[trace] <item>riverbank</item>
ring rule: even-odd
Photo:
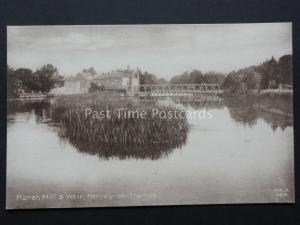
[[[8,101],[21,100],[42,100],[50,98],[53,98],[54,96],[53,94],[43,93],[21,93],[16,96],[12,96],[8,98]]]

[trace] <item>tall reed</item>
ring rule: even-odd
[[[158,146],[167,149],[179,147],[186,142],[188,130],[189,129],[186,117],[182,118],[164,118],[157,116],[153,116],[152,109],[154,107],[161,111],[173,111],[176,109],[168,106],[142,105],[135,101],[122,97],[117,94],[107,94],[102,94],[74,95],[60,97],[54,101],[52,116],[53,120],[61,124],[61,135],[69,139],[72,144],[79,146],[86,146],[86,150],[91,153],[96,154],[92,151],[107,151],[115,152],[123,151],[130,154],[130,149],[137,154],[137,151],[143,151],[143,149],[149,149],[145,146]],[[124,108],[130,111],[146,112],[145,118],[137,117],[125,118],[127,117],[114,113],[110,114],[111,117],[105,117],[101,119],[96,119],[91,116],[86,117],[86,109],[88,108],[96,112],[105,111],[116,112],[117,109]]]

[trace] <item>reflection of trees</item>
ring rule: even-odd
[[[211,109],[222,109],[226,106],[229,110],[230,116],[234,121],[245,125],[251,127],[256,124],[258,119],[262,119],[275,131],[279,127],[283,130],[289,126],[293,126],[293,119],[290,117],[282,115],[279,115],[262,110],[259,106],[261,105],[267,108],[275,108],[281,110],[286,113],[293,113],[293,103],[292,98],[285,96],[277,96],[273,97],[269,96],[261,96],[257,97],[253,96],[246,97],[248,98],[242,97],[240,98],[236,97],[228,99],[228,98],[222,100],[220,99],[208,99],[204,98],[202,99],[192,100],[181,98],[173,99],[173,101],[182,105],[186,107],[190,107],[196,110],[204,108]]]
[[[229,107],[229,111],[231,116],[235,121],[251,127],[257,123],[258,115],[257,111],[252,107],[250,106],[247,107],[233,108],[230,109]]]
[[[241,123],[245,125],[252,126],[256,124],[259,116],[257,112],[254,107],[254,100],[249,98],[247,99],[243,98],[239,99],[238,98],[234,98],[232,99],[224,101],[226,105],[229,110],[230,115],[236,122]]]
[[[290,117],[286,116],[278,115],[271,113],[263,111],[260,111],[260,114],[263,119],[267,122],[266,123],[270,125],[273,131],[277,130],[277,128],[282,128],[280,129],[285,130],[285,128],[290,127],[288,126],[293,126],[293,119]]]
[[[8,123],[9,122],[14,122],[14,117],[8,117],[11,115],[18,113],[29,113],[33,112],[35,114],[37,122],[38,122],[43,119],[49,118],[50,116],[50,105],[49,101],[43,100],[31,100],[21,101],[17,100],[15,101],[8,101],[7,106]]]
[[[253,97],[249,98],[242,98],[240,99],[236,98],[224,101],[228,109],[229,109],[230,115],[235,121],[251,127],[256,124],[259,118],[263,119],[267,124],[269,124],[274,132],[279,126],[283,130],[289,126],[293,126],[293,119],[286,115],[279,115],[275,113],[264,110],[259,106],[264,106],[264,108],[274,108],[284,110],[283,112],[287,113],[292,111],[292,104],[288,104],[280,98],[276,99],[271,98],[269,99],[259,98],[259,99]]]
[[[184,136],[179,140],[177,142],[153,143],[140,146],[136,145],[132,145],[112,144],[91,143],[87,143],[79,139],[72,138],[68,138],[64,136],[63,132],[60,132],[60,136],[63,140],[67,141],[77,149],[81,153],[85,153],[91,155],[95,155],[102,159],[106,159],[117,158],[123,160],[131,158],[138,159],[148,159],[155,160],[167,157],[171,153],[172,153],[175,148],[180,148],[185,144],[187,139],[187,135]]]
[[[292,104],[286,99],[271,99],[271,103],[267,99],[243,98],[241,99],[235,98],[230,100],[226,99],[222,101],[183,101],[179,102],[186,107],[191,107],[196,110],[201,108],[205,108],[209,109],[214,108],[221,109],[226,106],[229,110],[231,118],[236,122],[241,123],[250,127],[255,125],[258,119],[263,119],[270,127],[274,131],[278,129],[284,130],[288,127],[293,125],[293,118],[284,115],[280,115],[265,111],[258,106],[259,104],[269,108],[275,106],[281,110],[285,109],[286,112],[292,112]],[[112,158],[125,159],[131,158],[138,159],[149,159],[154,160],[166,157],[173,152],[174,148],[180,148],[187,143],[187,132],[182,134],[181,138],[174,138],[171,142],[167,142],[166,138],[160,138],[164,143],[160,142],[158,143],[151,139],[148,144],[141,145],[113,143],[109,144],[93,143],[84,141],[80,139],[71,138],[63,134],[64,130],[61,130],[60,137],[74,146],[79,152],[97,156],[103,159],[108,159]],[[8,101],[8,116],[18,113],[34,113],[38,122],[42,120],[42,119],[51,118],[51,104],[47,101]],[[14,122],[14,117],[8,117],[9,122]],[[147,102],[146,105],[150,105],[155,103]],[[161,137],[165,136],[161,133]]]

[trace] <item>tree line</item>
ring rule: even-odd
[[[260,64],[233,71],[227,74],[215,72],[208,72],[204,73],[199,70],[195,69],[190,72],[185,72],[172,78],[168,81],[163,78],[159,78],[154,74],[144,71],[145,72],[139,71],[140,84],[165,84],[169,83],[174,84],[192,84],[209,83],[220,84],[222,89],[223,89],[232,95],[236,95],[248,93],[250,90],[257,89],[277,88],[281,84],[293,85],[292,64],[292,55],[284,55],[277,60],[273,57]],[[25,68],[14,69],[8,66],[7,70],[8,78],[8,95],[11,96],[15,93],[15,86],[17,81],[21,81],[23,89],[27,92],[41,92],[45,93],[54,88],[56,79],[63,78],[59,76],[57,68],[50,64],[46,64],[39,68],[35,71]],[[82,71],[93,75],[97,74],[93,67],[89,69],[85,69]],[[100,87],[93,86],[92,89],[96,89]],[[82,76],[85,74],[79,74]]]
[[[141,85],[148,84],[165,84],[169,82],[163,78],[159,78],[154,74],[150,73],[146,71],[145,72],[139,71],[139,75],[140,83]]]
[[[48,93],[55,85],[55,79],[57,79],[62,78],[62,77],[58,75],[58,71],[57,68],[50,64],[46,64],[39,68],[35,71],[30,70],[32,69],[24,68],[14,69],[8,66],[7,67],[7,76],[8,92],[8,96],[13,96],[17,94],[16,91],[16,86],[17,82],[22,82],[22,89],[26,92],[30,93],[31,92],[37,92]]]
[[[227,74],[215,72],[211,72],[203,73],[199,70],[194,70],[190,72],[185,72],[182,74],[173,77],[170,81],[170,83],[175,84],[193,84],[208,83],[220,84],[222,89],[223,89],[232,95],[245,94],[249,93],[249,91],[254,89],[258,90],[272,88],[278,88],[280,84],[284,84],[293,85],[292,55],[285,55],[276,60],[273,56],[271,59],[267,60],[260,64],[233,71]]]
[[[256,89],[258,90],[272,88],[278,88],[282,84],[293,85],[293,76],[292,59],[292,55],[284,55],[277,60],[273,57],[269,59],[258,65],[252,66],[235,71],[230,72],[227,76],[222,85],[224,89],[233,95],[244,94],[249,92],[249,90]]]
[[[218,84],[222,84],[224,81],[226,77],[224,74],[215,72],[212,71],[212,72],[203,73],[199,70],[194,69],[193,71],[189,72],[184,72],[183,74],[173,77],[170,81],[171,84],[195,84],[206,83],[213,84],[211,83]]]

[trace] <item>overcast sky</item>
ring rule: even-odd
[[[169,78],[193,69],[199,69],[204,72],[215,71],[226,73],[247,66],[257,64],[273,56],[277,58],[285,54],[292,54],[292,23],[266,23],[262,24],[229,24],[199,25],[133,25],[77,26],[11,26],[7,27],[8,37],[8,65],[15,68],[24,67],[35,70],[42,65],[50,63],[57,67],[62,75],[76,74],[84,68],[93,67],[99,72],[107,72],[119,68],[124,68],[128,65],[139,68],[155,74],[159,77]]]

